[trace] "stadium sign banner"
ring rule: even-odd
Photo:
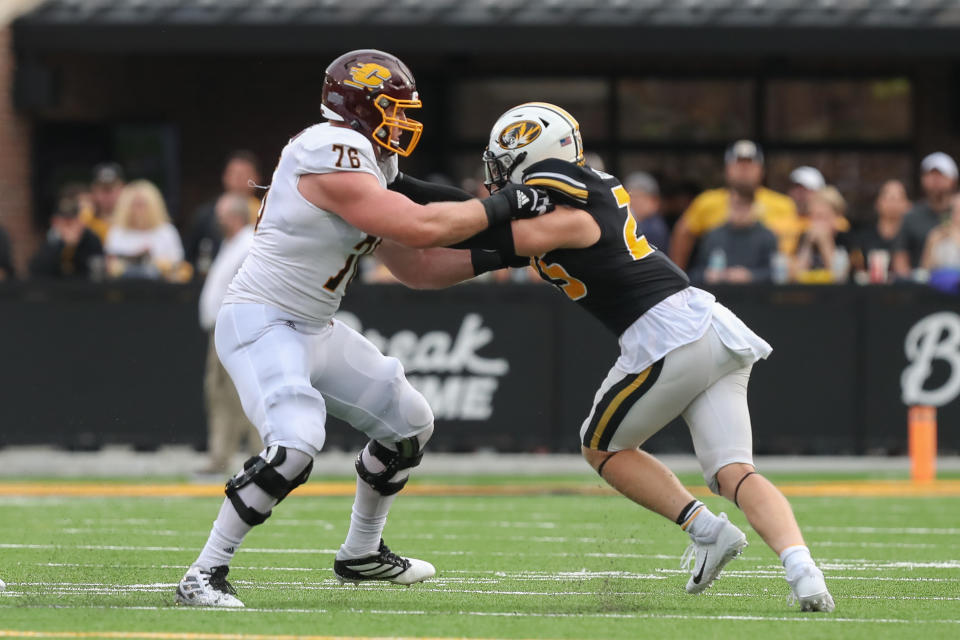
[[[497,287],[466,286],[442,292],[413,292],[399,286],[352,288],[336,318],[360,332],[387,355],[401,360],[410,383],[425,396],[435,413],[437,428],[432,442],[442,449],[509,448],[534,449],[551,445],[553,426],[547,414],[554,399],[552,365],[555,360],[553,319],[546,306],[526,296],[508,295],[502,299],[496,295]],[[338,445],[359,442],[350,429],[335,427],[329,430],[328,441]]]
[[[750,383],[750,408],[757,453],[849,453],[906,451],[906,405],[920,400],[937,406],[941,452],[960,452],[960,306],[957,299],[922,287],[795,287],[727,286],[713,290],[719,299],[775,347],[770,359],[755,364]],[[0,363],[0,384],[6,390],[0,408],[0,444],[51,444],[85,448],[117,443],[149,448],[172,444],[204,446],[206,435],[202,388],[207,336],[196,326],[197,288],[128,281],[99,287],[83,283],[16,283],[0,286]],[[425,395],[438,417],[433,450],[579,451],[578,428],[590,410],[594,393],[618,355],[617,339],[589,315],[548,286],[467,284],[442,291],[412,291],[398,285],[354,285],[349,290],[338,318],[362,333],[387,355],[400,359],[412,383]],[[652,451],[691,451],[686,425],[677,420],[645,444]],[[363,435],[331,419],[326,447],[353,449],[364,443]]]
[[[930,405],[936,407],[943,407],[955,401],[960,394],[960,314],[948,311],[932,313],[914,324],[906,336],[904,347],[905,353],[910,363],[903,371],[901,381],[903,402],[907,405]],[[946,375],[944,379],[929,386],[938,360],[947,365]]]

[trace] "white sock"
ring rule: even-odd
[[[246,535],[253,527],[241,519],[230,499],[225,497],[213,526],[208,540],[194,565],[208,570],[214,566],[228,565]],[[237,489],[237,496],[248,507],[262,514],[268,514],[277,503],[276,499],[252,482]],[[312,460],[312,455],[293,449],[287,449],[284,462],[274,468],[280,475],[289,480],[296,478]],[[261,453],[261,457],[265,456],[274,449],[268,449]]]
[[[335,557],[340,560],[363,557],[377,552],[389,510],[397,494],[384,496],[358,477],[354,504],[351,516],[351,522],[346,539]],[[364,466],[372,473],[380,473],[386,468],[381,461],[370,453],[367,447],[361,453]],[[389,481],[396,482],[409,476],[409,468],[394,475]]]
[[[241,544],[245,534],[238,536],[232,536],[223,532],[217,525],[222,518],[218,517],[213,526],[207,541],[203,549],[194,564],[208,571],[214,567],[229,564]],[[252,527],[246,526],[248,531]]]
[[[792,575],[798,567],[810,564],[814,564],[809,549],[804,545],[792,545],[783,550],[780,554],[779,557],[786,571],[787,575]]]
[[[215,566],[228,565],[246,535],[253,527],[242,520],[230,500],[226,497],[221,506],[218,516],[213,525],[209,538],[195,564],[206,570]],[[270,511],[277,501],[253,484],[248,484],[238,490],[238,494],[247,505],[262,513]]]
[[[345,541],[336,555],[336,559],[360,558],[377,552],[389,510],[397,494],[389,496],[384,496],[377,492],[364,481],[358,478],[354,505],[352,510],[350,526]]]
[[[687,531],[693,539],[708,541],[715,537],[715,535],[722,523],[722,521],[715,515],[706,506],[701,504],[690,516],[686,523],[685,531]]]

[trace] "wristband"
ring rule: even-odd
[[[489,228],[511,221],[513,213],[509,202],[505,193],[497,193],[480,201],[483,205],[487,216]]]

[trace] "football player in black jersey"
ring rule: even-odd
[[[692,540],[682,561],[692,565],[686,591],[701,593],[747,544],[745,535],[722,514],[716,515],[692,496],[664,464],[638,447],[678,415],[687,421],[705,480],[712,490],[741,508],[752,526],[782,560],[792,595],[804,611],[832,611],[835,606],[822,574],[813,561],[786,497],[753,467],[751,426],[746,391],[752,364],[768,355],[772,348],[710,294],[691,286],[686,275],[638,231],[627,192],[616,177],[584,165],[579,124],[569,113],[554,104],[525,103],[507,111],[494,125],[484,157],[487,187],[494,192],[513,182],[541,188],[556,207],[551,213],[491,228],[458,246],[471,248],[472,273],[512,266],[532,265],[542,277],[597,318],[618,337],[622,353],[601,385],[580,433],[583,454],[592,467],[619,492],[641,505],[677,522]],[[415,200],[462,199],[467,195],[400,175],[391,186]],[[418,286],[445,286],[459,269],[430,276],[427,268],[418,273]],[[384,256],[396,249],[385,243]]]

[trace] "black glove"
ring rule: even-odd
[[[533,187],[514,184],[509,184],[495,194],[482,200],[488,220],[488,226],[492,227],[519,218],[531,218],[553,210],[554,206],[545,191]]]

